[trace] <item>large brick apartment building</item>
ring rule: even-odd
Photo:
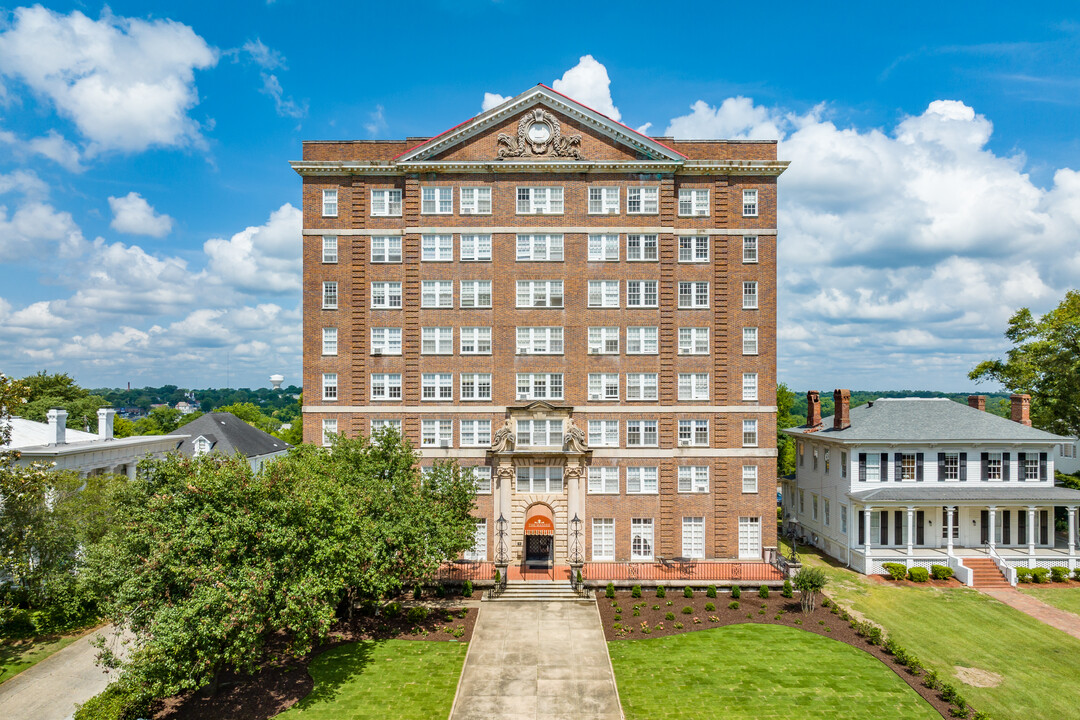
[[[305,442],[323,442],[330,432],[358,436],[392,423],[420,449],[425,466],[445,457],[475,469],[480,481],[477,559],[495,559],[497,518],[504,517],[510,560],[562,564],[579,550],[585,561],[647,560],[654,557],[755,558],[775,539],[776,457],[775,426],[776,180],[788,164],[777,160],[774,141],[681,141],[644,135],[541,85],[432,138],[395,141],[304,142],[302,160],[291,165],[303,178]]]

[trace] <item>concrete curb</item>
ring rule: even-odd
[[[625,714],[621,703],[621,699],[619,694],[618,685],[610,657],[609,644],[605,638],[604,643],[604,647],[615,692],[615,696],[619,709],[620,717],[625,720]],[[596,614],[598,626],[603,634],[603,623],[599,611],[597,601],[594,599],[592,603],[594,611]]]

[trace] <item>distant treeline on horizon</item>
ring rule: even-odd
[[[969,395],[983,395],[987,397],[986,407],[987,411],[1003,417],[1009,417],[1010,407],[1009,393],[1001,392],[993,393],[989,392],[955,393],[910,390],[878,391],[851,390],[851,407],[856,407],[879,398],[946,398],[965,405],[967,404]],[[792,416],[805,420],[807,408],[806,390],[795,390],[795,401],[791,411]],[[821,412],[823,417],[832,415],[834,411],[833,392],[821,390]]]
[[[204,412],[220,407],[244,403],[251,403],[270,410],[281,410],[296,404],[295,396],[301,394],[301,388],[292,385],[276,390],[269,388],[218,388],[196,389],[181,388],[174,385],[126,389],[120,388],[98,388],[90,390],[91,395],[100,396],[117,408],[138,408],[145,412],[155,405],[167,404],[171,407],[182,401],[189,402]]]

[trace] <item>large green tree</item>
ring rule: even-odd
[[[1004,336],[1013,344],[1005,359],[986,360],[978,364],[968,375],[973,381],[996,381],[1013,393],[1031,394],[1031,419],[1034,426],[1055,433],[1073,436],[1080,435],[1080,292],[1071,289],[1058,306],[1037,319],[1028,308],[1021,308],[1010,319]]]
[[[796,400],[794,392],[783,382],[777,385],[777,431],[797,426],[801,423],[801,419],[791,414]],[[777,432],[778,460],[778,473],[782,476],[793,474],[795,470],[795,443],[791,437],[783,433]]]
[[[52,408],[61,408],[68,412],[68,427],[96,432],[97,428],[97,409],[111,406],[105,398],[95,395],[77,385],[72,377],[64,373],[50,373],[42,370],[36,374],[23,378],[21,382],[27,391],[27,402],[19,408],[19,414],[27,419],[42,422],[46,420],[48,410]]]

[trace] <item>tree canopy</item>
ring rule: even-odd
[[[784,382],[777,385],[777,431],[802,424],[801,418],[793,415],[791,411],[795,403],[795,394]],[[795,473],[795,442],[791,437],[778,431],[777,435],[778,451],[778,474],[783,476]]]
[[[87,429],[91,432],[97,432],[97,410],[104,407],[110,407],[111,403],[101,396],[93,395],[87,390],[78,386],[70,376],[65,373],[49,373],[43,370],[34,375],[27,376],[20,381],[26,389],[28,401],[19,408],[19,415],[29,420],[44,422],[50,408],[62,408],[68,412],[68,426],[75,429]]]

